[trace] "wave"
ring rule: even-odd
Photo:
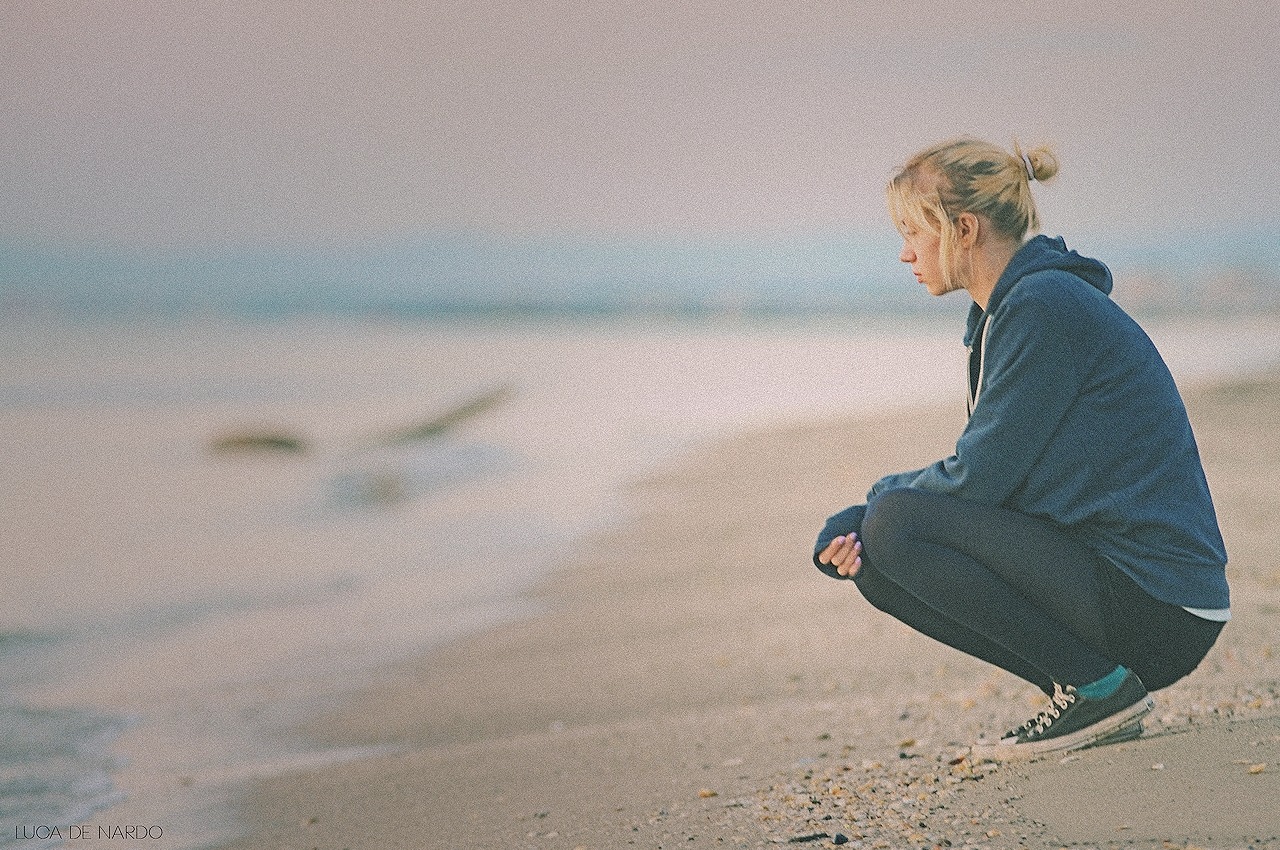
[[[808,313],[852,305],[871,312],[928,309],[929,300],[900,268],[897,236],[888,230],[871,235],[853,233],[761,238],[524,238],[447,234],[348,246],[244,248],[199,252],[144,253],[100,248],[0,245],[0,304],[8,313],[49,309],[83,313],[144,312],[172,315],[201,311],[249,316],[295,315],[299,313],[575,317],[643,313],[696,317],[742,312],[766,315]],[[1157,302],[1277,304],[1280,251],[1269,227],[1255,230],[1084,238],[1070,244],[1109,263],[1117,274],[1117,297]]]

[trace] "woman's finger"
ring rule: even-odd
[[[828,543],[826,547],[819,553],[818,558],[819,562],[825,565],[831,563],[836,553],[845,540],[844,536],[838,536]]]

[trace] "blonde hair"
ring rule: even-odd
[[[940,260],[947,287],[952,289],[954,248],[957,236],[954,222],[965,212],[983,216],[997,233],[1020,242],[1028,232],[1038,230],[1039,224],[1029,182],[1051,180],[1058,172],[1058,160],[1050,146],[1039,146],[1024,152],[1015,140],[1013,154],[996,145],[971,137],[959,137],[933,146],[913,156],[890,182],[886,190],[890,216],[899,230],[918,229],[937,235],[940,240]]]

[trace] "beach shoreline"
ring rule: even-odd
[[[1269,374],[1189,388],[1187,399],[1229,548],[1234,620],[1199,671],[1157,695],[1157,709],[1141,740],[1015,768],[951,763],[967,740],[1031,713],[1041,697],[1027,684],[922,638],[868,607],[848,585],[825,578],[806,563],[821,518],[847,504],[879,473],[923,464],[949,451],[963,411],[932,408],[755,430],[700,447],[630,487],[633,520],[592,537],[531,595],[541,612],[383,671],[371,688],[304,729],[318,747],[395,746],[395,753],[282,775],[253,786],[240,803],[248,835],[222,847],[516,847],[757,846],[798,841],[871,847],[978,845],[1008,847],[1082,843],[1139,846],[1280,847],[1280,816],[1271,804],[1280,789],[1280,662],[1273,625],[1280,609],[1280,574],[1273,565],[1280,488],[1268,475],[1280,460],[1274,438],[1280,407],[1280,376]]]

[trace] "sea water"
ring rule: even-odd
[[[298,766],[365,756],[366,751],[318,751],[291,731],[394,661],[537,610],[526,591],[570,552],[575,541],[626,516],[625,483],[702,440],[794,420],[865,413],[932,401],[964,404],[964,357],[957,320],[836,317],[752,321],[481,319],[443,321],[307,318],[255,322],[220,319],[14,322],[0,336],[0,425],[5,431],[0,633],[0,846],[57,846],[71,825],[159,828],[165,848],[210,845],[234,834],[229,805],[246,781]],[[1164,321],[1152,332],[1183,383],[1267,366],[1280,357],[1280,335],[1273,320]],[[217,437],[253,431],[289,434],[305,445],[303,452],[220,454],[210,448]],[[434,436],[402,443],[384,438],[485,395],[494,405]]]

